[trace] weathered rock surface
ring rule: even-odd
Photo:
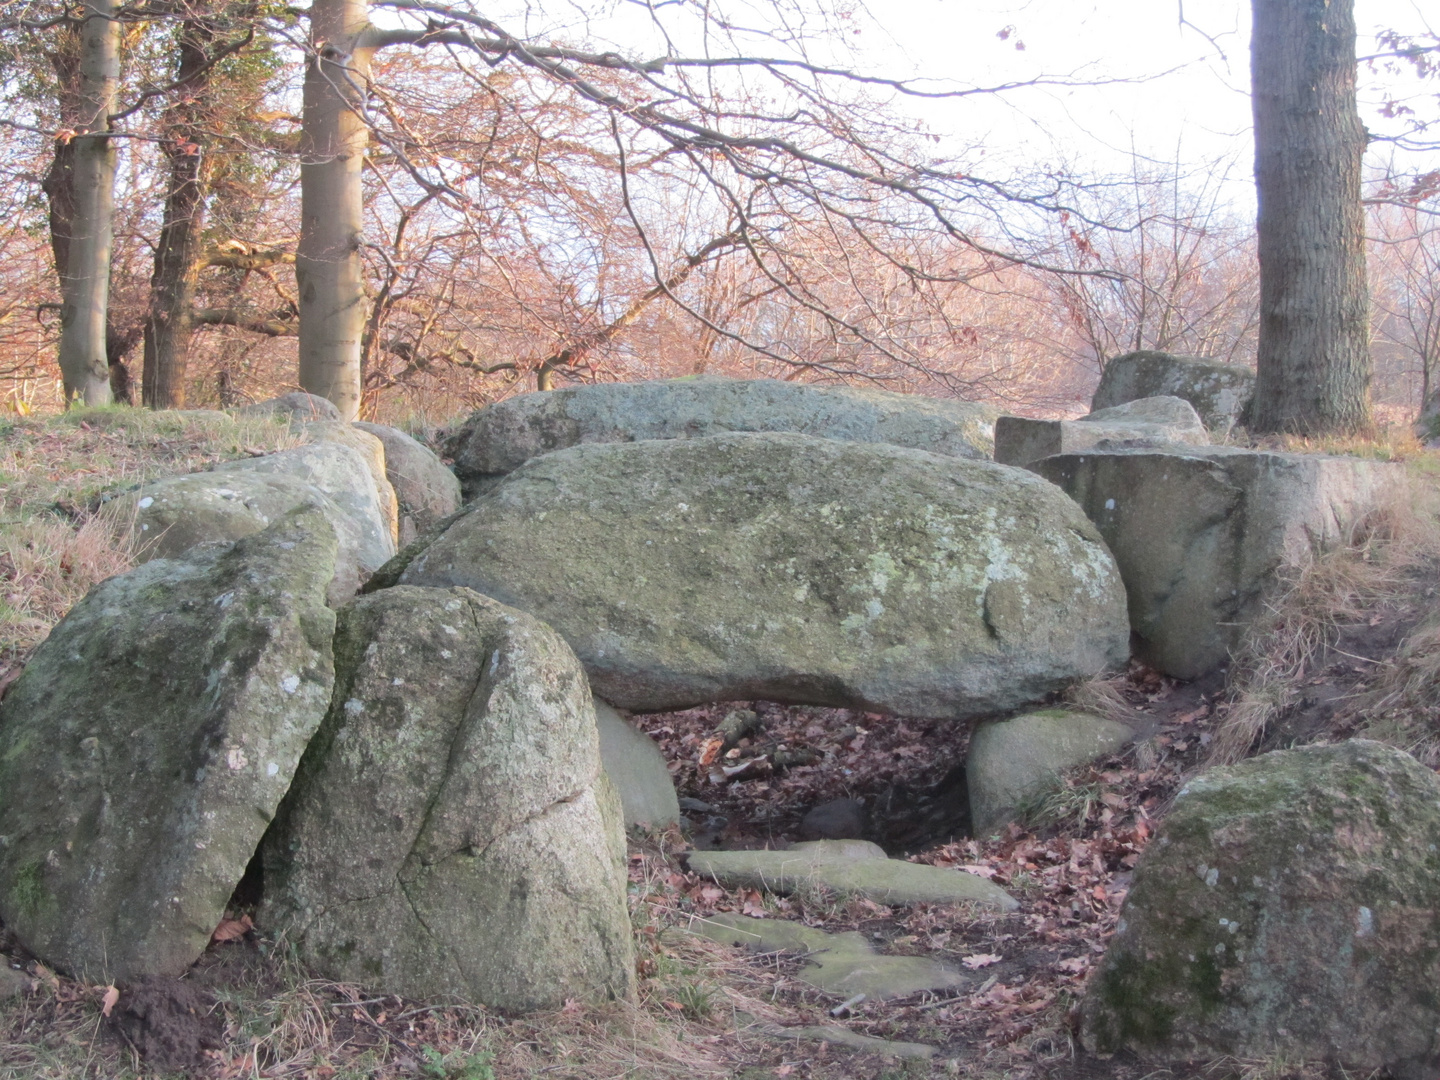
[[[795,975],[801,981],[833,995],[848,998],[860,993],[876,1002],[927,991],[940,991],[975,985],[976,979],[952,965],[926,957],[878,955],[865,935],[856,931],[832,934],[794,922],[724,913],[691,921],[691,932],[725,944],[739,946],[753,953],[793,952],[805,956],[805,964]]]
[[[1063,710],[1043,710],[1000,721],[981,722],[973,731],[967,752],[966,773],[974,835],[986,836],[1011,821],[1024,802],[1052,785],[1062,771],[1116,752],[1132,740],[1135,732],[1124,724],[1101,717]]]
[[[852,798],[839,798],[817,805],[807,812],[801,820],[800,833],[807,841],[828,840],[863,839],[869,832],[870,822],[868,810],[863,801]]]
[[[1356,1076],[1383,1069],[1402,1077],[1433,1076],[1440,1059],[1440,1008],[1435,993],[1440,967],[1440,779],[1403,752],[1374,742],[1358,741],[1272,753],[1192,780],[1140,859],[1118,929],[1083,1001],[1083,1033],[1087,1046],[1107,1052],[1127,1047],[1150,1059],[1247,1058],[1324,1059]]]
[[[275,398],[245,406],[236,410],[239,415],[261,415],[290,418],[299,421],[313,421],[317,420],[340,421],[341,415],[337,407],[325,398],[302,392],[293,392]]]
[[[399,546],[399,513],[397,496],[388,476],[388,463],[385,445],[378,437],[356,425],[332,421],[317,421],[305,423],[292,422],[292,429],[312,443],[332,443],[349,447],[357,452],[364,461],[374,488],[376,505],[393,549]]]
[[[141,562],[157,558],[179,558],[200,544],[234,541],[260,532],[286,515],[308,506],[322,510],[335,532],[338,545],[334,575],[327,592],[332,606],[337,606],[352,597],[362,581],[382,564],[375,561],[385,552],[373,543],[374,529],[364,530],[351,514],[314,486],[294,476],[236,472],[222,473],[204,472],[164,478],[112,500],[104,506],[104,515],[128,532]]]
[[[1021,466],[1054,454],[1121,445],[1162,445],[1169,443],[1209,445],[1209,434],[1192,406],[1180,398],[1163,396],[1143,399],[1099,411],[1076,421],[1044,420],[1005,416],[995,422],[995,460],[1002,464]]]
[[[408,544],[458,509],[461,501],[460,484],[454,473],[428,448],[410,436],[395,428],[366,422],[357,422],[353,426],[377,438],[383,443],[386,474],[397,498],[399,510],[399,545]]]
[[[618,800],[601,770],[589,685],[569,649],[547,626],[468,591],[398,587],[359,599],[340,612],[336,636],[337,693],[265,845],[264,926],[286,933],[302,959],[327,976],[418,999],[456,998],[514,1010],[558,1005],[567,999],[629,994],[633,950],[625,901],[624,840]]]
[[[644,826],[660,829],[679,823],[680,810],[673,780],[659,746],[648,735],[631,724],[612,707],[597,698],[594,703],[602,765],[621,802],[625,827]]]
[[[1099,385],[1092,399],[1092,411],[1099,411],[1139,399],[1165,395],[1182,398],[1193,406],[1207,428],[1223,433],[1238,425],[1243,425],[1254,390],[1255,373],[1248,368],[1203,358],[1180,356],[1162,352],[1143,350],[1112,358],[1105,365]]]
[[[228,462],[216,466],[211,475],[224,478],[239,474],[282,475],[295,477],[316,488],[340,506],[355,523],[362,536],[361,563],[367,567],[378,567],[395,554],[393,491],[387,509],[375,480],[374,465],[356,448],[334,441],[320,441],[267,455]],[[383,450],[379,468],[383,479]]]
[[[30,992],[36,981],[21,971],[14,970],[7,964],[2,964],[0,968],[0,1002]]]
[[[184,971],[203,951],[328,705],[332,689],[331,639],[336,617],[325,605],[325,590],[334,573],[336,539],[322,511],[304,508],[228,548],[208,547],[183,560],[157,560],[98,585],[55,627],[0,705],[0,919],[46,964],[92,982]]]
[[[1030,466],[1075,499],[1099,529],[1119,565],[1128,596],[1130,623],[1138,639],[1137,655],[1156,668],[1178,678],[1195,678],[1225,662],[1250,622],[1262,613],[1264,590],[1273,584],[1276,568],[1342,542],[1350,529],[1372,510],[1404,494],[1406,481],[1403,466],[1351,458],[1252,451],[1223,447],[1100,450],[1052,456]]]
[[[533,460],[475,502],[406,566],[399,580],[416,585],[464,585],[531,613],[558,629],[585,664],[597,692],[621,708],[652,711],[716,700],[761,698],[876,709],[906,715],[959,718],[1023,706],[1077,678],[1123,664],[1129,650],[1123,593],[1114,563],[1094,528],[1060,491],[1020,470],[879,444],[849,443],[790,434],[733,434],[700,439],[578,446]],[[541,552],[566,552],[563,573]]]
[[[864,841],[821,841],[799,843],[784,851],[691,851],[688,856],[691,871],[712,878],[724,886],[764,889],[783,896],[807,885],[821,885],[841,894],[858,896],[882,904],[973,902],[1008,912],[1019,905],[1004,890],[983,878],[965,872],[888,859],[882,848]]]
[[[860,388],[710,377],[692,377],[673,380],[591,385],[523,395],[490,405],[471,416],[449,439],[446,450],[468,495],[538,455],[583,443],[688,438],[734,432],[790,432],[846,441],[887,443],[954,457],[985,459],[992,457],[996,409],[981,404]]]

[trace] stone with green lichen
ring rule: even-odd
[[[1004,911],[1013,910],[1019,905],[1008,893],[986,879],[964,872],[886,858],[883,850],[865,841],[841,841],[804,842],[786,850],[694,851],[689,854],[690,870],[728,887],[760,888],[783,895],[818,885],[844,895],[857,896],[881,904],[938,903],[975,903]]]
[[[948,990],[974,985],[976,979],[954,966],[929,957],[895,956],[877,953],[865,935],[856,931],[833,934],[792,922],[730,914],[719,914],[706,918],[691,918],[690,931],[723,944],[738,945],[753,953],[791,952],[801,954],[806,962],[797,974],[799,981],[836,996],[848,998],[861,993],[869,1000],[880,1001],[924,992]]]
[[[662,829],[679,823],[680,813],[677,794],[663,752],[650,736],[633,725],[605,702],[597,698],[594,703],[599,735],[599,748],[604,768],[621,801],[625,825]]]
[[[461,501],[461,489],[457,477],[429,448],[397,428],[366,422],[356,422],[353,426],[379,439],[384,447],[386,476],[395,493],[400,517],[399,544],[407,545],[459,508]]]
[[[997,409],[984,404],[858,387],[825,386],[765,379],[743,380],[706,376],[667,380],[599,384],[521,395],[488,406],[469,417],[448,439],[446,450],[470,496],[533,457],[579,444],[701,437],[732,432],[789,432],[846,441],[888,443],[961,458],[986,459],[992,456]]]
[[[665,709],[716,700],[758,698],[867,708],[907,715],[960,718],[1024,706],[1075,680],[1123,664],[1129,652],[1124,590],[1111,555],[1081,511],[1055,487],[1022,470],[880,444],[850,443],[793,434],[734,434],[682,440],[576,446],[534,459],[475,501],[430,543],[413,547],[399,581],[419,585],[464,585],[532,614],[557,628],[584,663],[597,692],[622,709]]]
[[[1132,401],[1157,396],[1175,396],[1191,404],[1207,428],[1222,434],[1245,422],[1254,392],[1255,374],[1250,368],[1206,358],[1182,356],[1157,351],[1141,350],[1107,360],[1092,401],[1092,410],[1097,411],[1113,408]]]
[[[271,932],[283,932],[305,962],[327,977],[409,997],[457,999],[510,1009],[548,1007],[574,999],[628,995],[631,982],[632,948],[625,900],[624,837],[618,800],[600,769],[596,724],[585,674],[563,641],[539,621],[466,590],[399,587],[360,599],[340,611],[336,637],[336,694],[264,847],[265,897],[259,921]]]
[[[1083,1035],[1088,1048],[1106,1052],[1129,1049],[1155,1061],[1214,1057],[1324,1059],[1361,1076],[1383,1068],[1398,1076],[1433,1076],[1440,1054],[1440,779],[1405,753],[1379,743],[1354,740],[1338,745],[1276,752],[1193,779],[1142,856],[1115,935],[1083,1001]]]
[[[985,721],[975,727],[967,750],[966,776],[974,835],[984,837],[1012,820],[1024,802],[1054,784],[1057,776],[1065,770],[1118,751],[1135,737],[1131,728],[1114,720],[1066,710],[1041,710],[1002,721]]]
[[[312,507],[292,512],[259,533],[229,546],[209,545],[180,560],[157,560],[98,585],[55,627],[0,705],[0,917],[27,948],[51,966],[94,983],[151,974],[180,975],[203,951],[330,701],[333,618],[324,596],[335,571],[336,539],[324,512]]]
[[[140,561],[158,558],[180,558],[200,544],[234,541],[260,532],[277,520],[305,505],[321,508],[336,533],[338,548],[335,573],[327,592],[334,607],[352,597],[362,581],[386,562],[385,548],[373,544],[373,536],[344,509],[317,488],[298,477],[276,474],[199,472],[160,479],[109,501],[101,511],[105,518],[125,531]]]

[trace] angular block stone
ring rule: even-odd
[[[1354,458],[1254,451],[1224,447],[1101,450],[1057,455],[1032,463],[1032,470],[1059,486],[1079,504],[1104,537],[1124,577],[1138,657],[1176,678],[1195,678],[1224,663],[1252,621],[1263,613],[1263,597],[1279,567],[1342,543],[1352,527],[1377,508],[1404,496],[1407,482],[1403,466]]]

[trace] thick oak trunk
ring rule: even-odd
[[[200,261],[209,175],[208,140],[205,119],[210,70],[208,51],[213,36],[199,20],[189,20],[182,33],[176,76],[181,100],[167,112],[167,133],[162,147],[170,166],[163,221],[152,273],[150,307],[146,321],[142,389],[144,405],[159,409],[185,407],[187,362],[194,330],[193,306]]]
[[[1261,298],[1256,395],[1250,426],[1256,431],[1314,434],[1362,431],[1370,426],[1368,308],[1361,194],[1361,161],[1367,139],[1357,112],[1355,94],[1355,28],[1351,0],[1253,0],[1252,71]]]
[[[332,401],[347,421],[357,418],[361,399],[361,348],[366,319],[361,242],[363,223],[362,167],[368,140],[367,126],[361,116],[373,49],[359,45],[369,24],[365,0],[315,0],[311,7],[311,34],[315,52],[307,67],[304,86],[301,231],[295,262],[300,311],[299,350],[299,381],[304,390]]]
[[[60,268],[62,300],[59,359],[67,401],[82,400],[89,405],[107,404],[111,398],[106,340],[116,158],[114,145],[107,132],[118,83],[119,65],[119,28],[112,0],[84,0],[84,19],[80,32],[79,83],[80,113],[76,136],[70,142],[69,178],[72,216],[64,262]]]

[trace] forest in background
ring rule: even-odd
[[[983,400],[1036,416],[1082,412],[1104,359],[1138,347],[1254,363],[1258,298],[1253,221],[1227,204],[1221,178],[1246,164],[1136,161],[1128,176],[1096,177],[1036,169],[987,179],[959,200],[947,233],[903,200],[884,200],[801,170],[748,177],[743,191],[691,147],[680,153],[617,131],[613,116],[535,67],[459,63],[451,46],[377,52],[365,104],[363,416],[390,421],[445,418],[514,393],[570,382],[713,375],[873,382],[891,389]],[[294,268],[300,217],[300,82],[307,55],[304,24],[291,9],[173,3],[138,7],[121,23],[122,77],[111,127],[121,129],[106,348],[115,398],[138,403],[168,224],[187,213],[193,224],[187,352],[179,400],[189,407],[230,407],[296,388],[299,301]],[[57,357],[60,298],[53,225],[64,198],[57,180],[72,140],[79,27],[56,5],[46,26],[34,4],[6,28],[2,77],[12,106],[0,153],[0,408],[21,413],[62,407]],[[1374,168],[1368,190],[1374,394],[1382,421],[1411,421],[1434,388],[1440,355],[1440,176]],[[920,161],[958,176],[985,162],[981,146],[946,160],[926,157],[931,136],[898,107],[896,88],[851,82],[800,135],[845,147],[855,160]],[[820,86],[791,79],[769,88],[740,80],[711,85],[714,114],[759,131]],[[1433,76],[1411,41],[1394,41],[1392,53]]]

